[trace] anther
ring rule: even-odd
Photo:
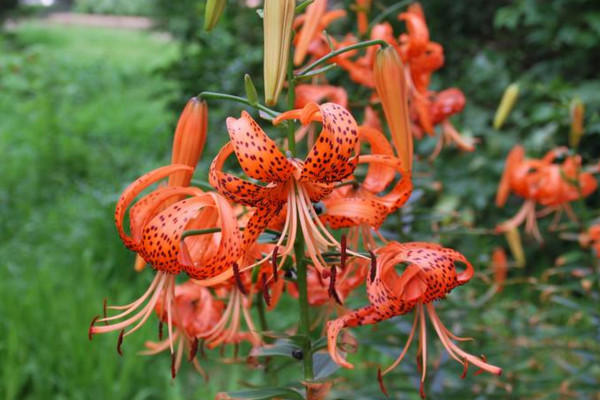
[[[380,389],[383,394],[387,397],[389,397],[389,395],[384,385],[383,378],[381,371],[381,368],[378,368],[377,373],[377,377]]]
[[[347,244],[346,240],[346,236],[344,233],[341,237],[340,260],[340,267],[342,271],[345,270],[347,253],[346,252],[346,248]]]
[[[369,251],[371,257],[370,276],[370,282],[373,283],[376,277],[377,269],[377,262],[375,254],[374,255],[373,251]]]
[[[198,349],[198,338],[194,338],[191,343],[190,346],[190,350],[188,362],[192,362],[196,356]]]
[[[159,340],[162,340],[163,338],[163,321],[159,321],[158,328],[158,336]]]
[[[335,266],[331,267],[331,272],[329,286],[329,296],[334,298],[334,299],[338,304],[342,305],[342,302],[338,295],[338,294],[335,288],[337,272],[337,270]]]
[[[108,325],[108,321],[106,321],[107,317],[107,298],[104,298],[103,301],[103,318],[105,319],[104,324],[107,325]]]
[[[482,374],[485,371],[481,368],[475,372],[474,375],[475,376]],[[481,357],[480,357],[484,363],[487,363],[487,359],[485,355],[481,355]]]
[[[175,379],[176,375],[176,363],[175,354],[173,353],[171,353],[171,373],[172,379]]]
[[[88,337],[90,341],[93,339],[93,329],[96,322],[99,318],[100,316],[98,315],[94,317],[90,324],[88,332]]]
[[[463,371],[460,377],[461,379],[465,379],[466,377],[469,365],[468,360],[464,359],[463,370]]]
[[[236,283],[236,284],[238,288],[242,294],[247,295],[247,292],[245,287],[244,287],[239,269],[238,264],[234,262],[232,266]]]
[[[424,389],[424,383],[422,380],[420,383],[420,391],[419,389],[420,397],[423,399],[427,398],[426,397]]]
[[[118,354],[122,356],[123,354],[122,348],[121,348],[123,341],[124,334],[125,330],[124,329],[120,331],[120,332],[117,343],[117,350]]]
[[[271,264],[272,262],[273,278],[276,283],[280,277],[278,277],[277,264],[278,246],[275,246],[272,253]]]
[[[267,278],[265,273],[263,273],[261,277],[262,277],[262,292],[264,300],[267,306],[270,307],[271,303],[271,297],[269,293],[269,289],[267,283]]]

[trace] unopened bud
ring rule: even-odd
[[[520,234],[518,228],[513,228],[505,233],[505,236],[512,254],[516,262],[516,266],[521,268],[526,266],[526,260]]]
[[[374,67],[374,77],[377,94],[380,98],[384,113],[390,129],[392,140],[399,158],[402,162],[404,168],[408,171],[412,170],[413,147],[413,139],[410,127],[408,105],[408,90],[403,65],[397,52],[392,46],[388,46],[377,51]]]
[[[264,72],[265,102],[269,105],[275,104],[282,89],[287,71],[289,52],[294,14],[295,4],[294,0],[265,0],[264,5],[264,16],[263,20],[264,28]]]
[[[516,102],[519,92],[519,85],[515,83],[508,85],[505,91],[495,115],[493,125],[495,129],[500,129],[504,123]]]
[[[207,0],[205,11],[204,29],[207,31],[211,31],[217,24],[224,9],[227,0]]]
[[[571,102],[570,107],[571,129],[570,128],[569,144],[572,148],[576,148],[579,144],[580,140],[584,133],[584,126],[585,104],[576,96]]]
[[[194,97],[188,101],[179,119],[176,129],[173,144],[171,164],[184,164],[189,166],[195,168],[201,156],[206,140],[207,133],[208,113],[207,103]],[[171,175],[168,182],[169,186],[189,186],[192,178],[193,172],[183,171]]]

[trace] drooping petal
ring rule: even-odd
[[[115,214],[115,222],[119,235],[125,246],[131,250],[136,251],[137,246],[133,240],[133,238],[125,233],[123,227],[123,220],[127,209],[131,202],[145,189],[154,183],[174,173],[188,171],[192,171],[191,167],[184,165],[174,164],[156,169],[140,177],[125,189],[116,205]]]
[[[263,206],[279,198],[281,191],[278,186],[270,187],[260,186],[237,177],[229,173],[222,172],[224,162],[233,151],[233,145],[229,141],[220,151],[215,158],[212,163],[209,170],[209,180],[211,185],[223,195],[233,202],[253,207],[258,207]]]
[[[187,196],[199,196],[203,194],[202,190],[194,187],[188,187],[168,186],[159,188],[145,196],[132,206],[129,213],[130,218],[130,231],[134,241],[139,242],[142,237],[142,231],[148,221],[152,218],[166,205],[168,200],[177,199]]]
[[[362,184],[363,188],[373,193],[378,193],[382,191],[393,181],[395,174],[394,168],[383,165],[379,163],[371,163],[366,176]],[[371,154],[394,156],[394,152],[392,147],[383,133],[376,129],[362,125],[359,129],[361,143],[368,143],[371,148]]]
[[[260,180],[264,182],[282,182],[290,178],[293,171],[293,166],[270,138],[266,134],[248,113],[244,111],[239,119],[231,117],[227,119],[227,127],[235,153],[242,168],[246,174],[252,178]]]
[[[497,207],[502,207],[506,202],[510,193],[511,187],[511,181],[513,178],[513,174],[517,166],[525,160],[525,152],[523,147],[517,144],[509,153],[497,192],[496,199],[496,203]]]
[[[242,239],[234,212],[227,200],[215,193],[207,194],[213,199],[213,203],[215,208],[218,213],[218,226],[221,230],[219,234],[215,234],[215,238],[219,237],[218,243],[208,248],[201,243],[201,238],[192,236],[185,239],[182,245],[188,250],[180,253],[179,260],[183,264],[185,272],[193,279],[200,280],[211,278],[220,274],[231,267],[243,254]],[[195,229],[202,229],[209,228],[202,218],[202,214],[199,214],[196,218],[188,227]],[[194,241],[198,241],[198,244],[194,245]],[[207,212],[213,211],[208,208]]]

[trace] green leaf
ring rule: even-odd
[[[266,388],[242,390],[233,392],[226,392],[227,396],[231,399],[260,400],[264,400],[271,399],[276,397],[285,399],[298,400],[304,400],[305,398],[298,392],[294,390],[286,388],[280,387],[274,387],[272,388]]]
[[[328,353],[317,353],[313,355],[313,361],[314,381],[321,381],[326,379],[338,370],[341,367],[333,361]]]
[[[278,339],[274,344],[261,347],[254,349],[251,353],[251,355],[256,356],[281,356],[290,358],[294,358],[293,353],[295,351],[302,351],[302,348],[290,340],[286,339]]]

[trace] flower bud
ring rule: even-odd
[[[195,97],[188,101],[179,119],[176,129],[173,144],[171,164],[184,164],[189,166],[195,168],[201,156],[206,141],[208,117],[207,103]],[[194,172],[182,171],[171,175],[168,182],[169,186],[189,186]]]
[[[207,0],[205,11],[204,29],[207,31],[211,31],[217,24],[224,9],[227,0]]]
[[[493,125],[496,130],[501,128],[516,102],[519,92],[519,85],[515,83],[508,85],[505,91],[502,98],[496,113],[494,119]]]
[[[569,142],[571,148],[576,148],[579,144],[581,138],[584,133],[584,124],[585,106],[583,102],[577,96],[571,101],[570,108],[571,127],[570,131]]]
[[[274,105],[277,101],[279,95],[283,87],[287,70],[295,4],[294,0],[265,0],[264,5],[264,74],[265,100],[268,105]]]
[[[517,267],[523,268],[526,264],[526,260],[524,251],[520,235],[518,228],[512,228],[505,233],[505,236],[514,259]]]
[[[381,101],[382,107],[391,132],[392,140],[399,158],[403,162],[403,166],[409,171],[412,169],[413,147],[413,139],[410,127],[408,105],[408,90],[405,75],[404,68],[399,56],[394,48],[390,46],[377,51],[374,66],[374,78],[377,94]]]

